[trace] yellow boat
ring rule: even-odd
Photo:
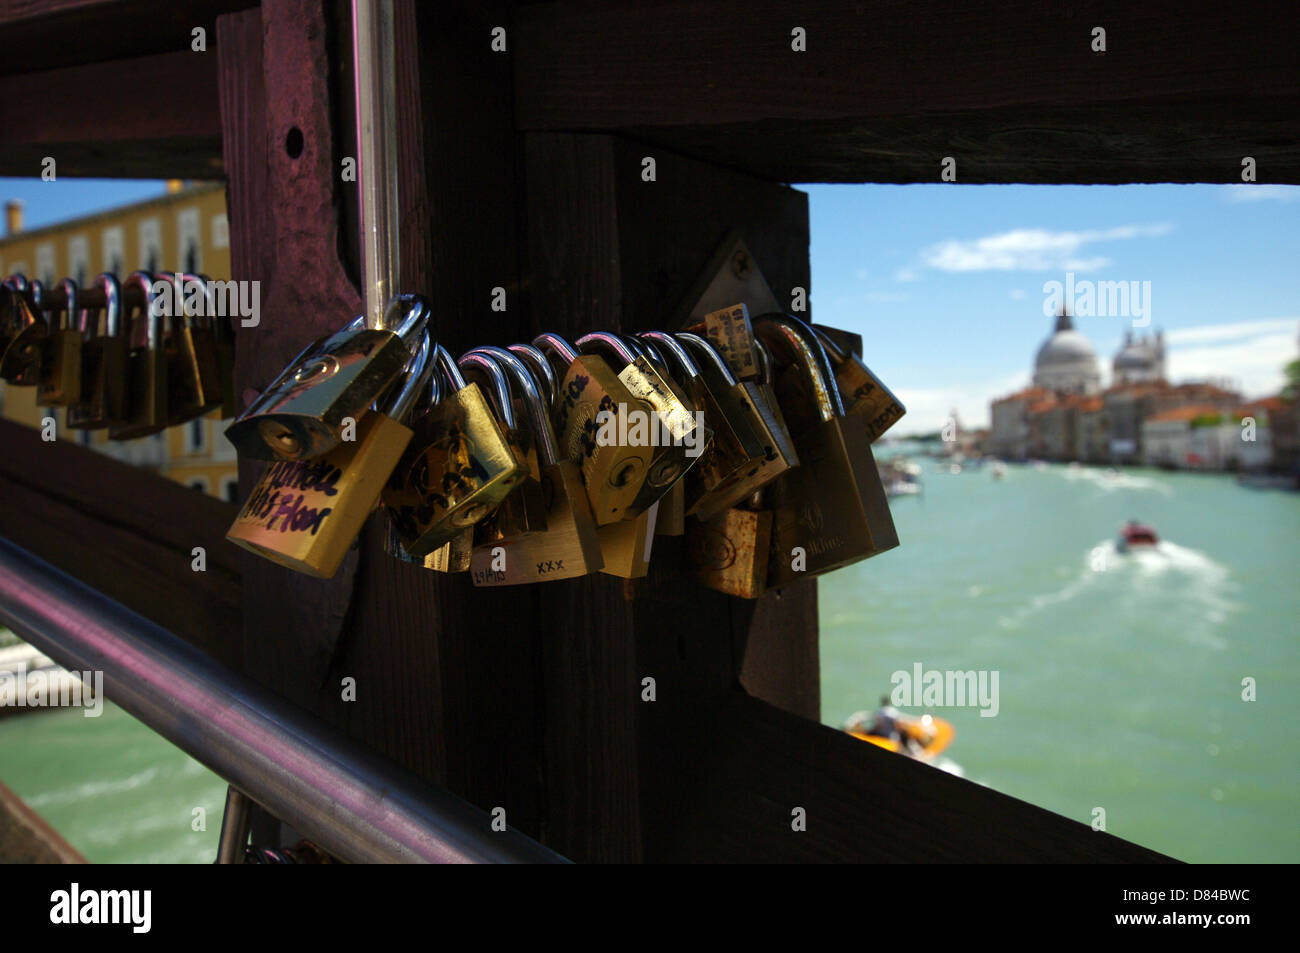
[[[870,733],[874,717],[865,712],[859,712],[849,719],[844,731],[855,737],[891,751],[924,760],[929,760],[948,747],[955,735],[955,729],[948,721],[929,714],[917,718],[899,713],[894,718],[894,724],[898,732],[911,742],[905,751],[900,739]]]

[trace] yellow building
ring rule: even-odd
[[[20,271],[50,287],[68,276],[82,286],[106,270],[123,279],[130,271],[202,273],[217,281],[231,278],[226,196],[223,183],[206,183],[184,186],[169,182],[167,195],[28,232],[23,230],[21,204],[6,204],[7,234],[0,241],[0,278]],[[37,407],[35,387],[16,387],[0,382],[0,414],[8,419],[38,428],[43,417],[54,417],[59,438],[75,440],[133,464],[154,469],[172,479],[232,502],[237,493],[237,457],[234,449],[223,436],[227,423],[214,414],[135,441],[109,441],[106,430],[82,431],[66,428],[62,408]]]

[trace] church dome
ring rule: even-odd
[[[1036,360],[1037,367],[1095,361],[1096,353],[1088,339],[1078,331],[1071,329],[1057,332],[1040,347]]]
[[[1145,370],[1151,368],[1155,363],[1153,355],[1143,348],[1130,346],[1123,349],[1114,359],[1113,365],[1116,370],[1126,369],[1137,370]]]

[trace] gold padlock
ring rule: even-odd
[[[738,380],[753,380],[759,377],[760,370],[754,346],[755,339],[747,306],[741,302],[729,307],[706,313],[704,321],[704,335],[730,369]]]
[[[846,565],[898,546],[898,538],[865,430],[846,421],[829,362],[816,334],[796,317],[772,315],[755,321],[755,332],[771,349],[774,357],[784,353],[792,361],[787,369],[803,377],[803,384],[792,392],[797,400],[810,393],[815,423],[805,429],[794,428],[793,436],[800,463],[767,486],[767,500],[774,514],[767,585],[774,588]],[[793,408],[783,404],[788,421]]]
[[[29,281],[22,274],[14,274],[5,281],[10,291],[6,299],[3,334],[4,348],[0,358],[0,378],[16,386],[35,386],[39,382],[45,350],[44,342],[49,334],[49,325],[37,307],[34,295],[39,282]]]
[[[415,437],[382,493],[384,504],[406,552],[423,558],[487,516],[527,474],[527,467],[516,456],[477,382],[466,382],[457,363],[441,344],[435,348],[435,362],[449,388],[431,409],[413,423]],[[488,360],[489,373],[495,370],[498,401],[509,405],[508,386],[500,369]],[[479,360],[467,354],[471,365]]]
[[[773,515],[769,509],[747,505],[730,508],[708,521],[691,520],[688,530],[688,549],[694,574],[701,583],[711,588],[741,598],[756,599],[766,591]]]
[[[842,348],[833,335],[817,326],[813,326],[832,364],[836,381],[847,415],[863,420],[870,441],[876,441],[906,414],[905,407],[876,374],[855,354]]]
[[[404,421],[431,378],[434,365],[428,333],[424,333],[402,379],[358,422],[354,441],[345,441],[325,455],[310,461],[283,460],[272,463],[259,481],[226,536],[231,542],[287,568],[320,578],[333,577],[363,525],[378,503],[380,494],[413,435]]]
[[[82,325],[86,332],[81,351],[82,378],[80,400],[67,408],[66,425],[74,429],[101,429],[123,420],[127,412],[127,343],[122,320],[122,291],[115,276],[103,272],[82,294]],[[86,301],[93,291],[103,299],[103,307],[90,307]]]
[[[603,564],[601,573],[627,579],[643,578],[648,572],[656,533],[657,520],[662,501],[660,499],[636,517],[599,527],[598,538]]]
[[[599,571],[603,564],[596,524],[577,463],[561,455],[548,413],[535,379],[524,363],[509,352],[500,362],[519,384],[539,450],[544,497],[549,501],[546,532],[477,543],[472,556],[471,576],[474,586],[490,587],[569,579]]]
[[[693,334],[682,332],[677,337],[693,355],[719,415],[731,422],[731,439],[720,443],[715,430],[715,446],[726,455],[720,459],[707,456],[698,469],[716,478],[710,481],[700,478],[690,483],[688,512],[703,521],[710,521],[799,463],[792,439],[774,395],[761,376],[738,382],[720,355],[707,341]],[[764,369],[766,353],[760,342],[753,347],[757,367]]]
[[[174,425],[206,414],[222,405],[221,372],[218,363],[212,313],[215,309],[214,297],[208,284],[200,276],[177,272],[169,278],[165,274],[157,277],[161,281],[169,281],[171,287],[165,311],[169,318],[164,347],[168,365],[168,422]]]
[[[152,278],[147,272],[135,271],[122,282],[124,325],[128,337],[126,414],[120,422],[110,422],[109,435],[112,440],[126,440],[151,435],[165,429],[168,420],[167,403],[167,363],[163,344],[164,330],[164,317],[155,305]]]
[[[598,440],[599,418],[608,420],[615,433],[628,431],[629,411],[644,409],[602,357],[592,354],[580,354],[558,335],[545,332],[532,342],[541,352],[560,361],[558,393],[552,409],[560,454],[578,464],[595,519],[602,525],[622,520],[631,510],[647,478],[653,447]]]
[[[596,331],[579,338],[577,344],[582,351],[603,350],[622,364],[617,376],[638,404],[628,408],[626,432],[618,430],[625,422],[609,412],[598,418],[597,443],[627,445],[650,444],[651,456],[641,490],[624,512],[624,519],[641,514],[664,495],[696,462],[707,445],[708,435],[702,419],[697,419],[697,409],[683,390],[655,367],[643,352],[640,344],[611,332]]]
[[[50,295],[50,334],[43,340],[44,353],[40,378],[37,390],[37,403],[53,406],[67,406],[79,401],[81,384],[81,355],[83,330],[79,325],[81,313],[77,304],[78,286],[71,278],[65,278],[54,293]]]
[[[226,430],[226,435],[243,457],[262,459],[312,459],[341,444],[349,420],[358,425],[372,404],[401,375],[428,324],[428,303],[418,295],[397,295],[387,303],[381,329],[366,328],[364,314],[333,335],[308,347]]]

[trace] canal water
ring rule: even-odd
[[[957,728],[944,765],[970,779],[1086,823],[1103,816],[1108,831],[1187,861],[1300,862],[1300,745],[1295,728],[1300,696],[1299,495],[1242,488],[1229,477],[1131,469],[1115,476],[1097,468],[1010,466],[999,481],[988,467],[954,474],[924,460],[924,495],[892,501],[901,547],[824,578],[821,584],[823,719],[835,727],[856,710],[873,708],[897,671],[997,672],[997,714],[982,718],[978,708],[912,706],[912,713],[932,710]],[[98,720],[70,710],[0,717],[0,776],[93,862],[210,862],[215,853],[225,786],[220,780],[111,705]],[[1164,540],[1156,550],[1123,555],[1112,544],[1118,527],[1130,517],[1154,524]],[[1246,678],[1255,680],[1256,701],[1241,699]]]

